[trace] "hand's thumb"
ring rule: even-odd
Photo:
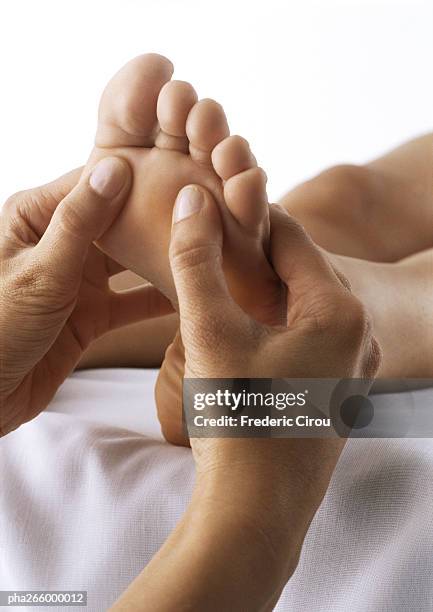
[[[223,235],[222,220],[215,200],[207,190],[199,186],[191,185],[182,189],[177,198],[173,214],[173,222],[170,246],[170,263],[176,289],[182,326],[191,328],[192,333],[202,326],[218,325],[218,321],[230,319],[230,310],[238,310],[229,293],[222,267],[222,253]]]
[[[48,226],[37,247],[42,259],[51,267],[58,266],[67,273],[72,272],[81,268],[87,254],[90,244],[101,236],[110,226],[119,213],[126,200],[131,184],[131,172],[129,166],[124,160],[114,157],[107,157],[98,162],[91,171],[84,174],[78,184],[60,203],[57,207]]]

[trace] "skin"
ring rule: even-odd
[[[309,353],[289,371],[278,367],[290,365],[286,352],[289,339],[298,358],[305,347],[317,349],[315,355],[329,349],[332,354],[326,362],[332,369],[324,371],[322,358],[320,364],[322,377],[338,371],[342,375],[373,375],[378,365],[379,351],[371,336],[364,309],[348,292],[342,279],[326,262],[309,241],[306,246],[303,232],[290,223],[285,232],[300,249],[290,257],[287,249],[285,263],[300,261],[301,274],[283,272],[273,255],[273,264],[281,277],[276,277],[264,256],[268,254],[269,220],[263,213],[267,204],[264,189],[264,175],[256,166],[242,139],[227,137],[220,107],[209,101],[191,106],[191,89],[187,84],[173,83],[163,87],[162,102],[158,97],[166,75],[167,61],[163,58],[148,58],[135,60],[144,67],[145,82],[134,70],[117,81],[124,87],[109,88],[101,107],[97,144],[84,176],[88,174],[96,160],[116,152],[134,167],[136,178],[127,205],[113,217],[105,215],[102,224],[94,223],[84,210],[82,216],[76,214],[77,205],[86,201],[87,186],[78,198],[66,199],[59,211],[70,210],[65,218],[58,212],[55,222],[39,232],[30,223],[9,243],[21,214],[12,215],[5,228],[6,260],[11,273],[6,275],[3,296],[11,292],[25,302],[16,301],[16,318],[3,317],[6,331],[14,325],[22,331],[37,319],[43,332],[34,351],[33,345],[24,367],[12,368],[3,382],[8,406],[19,405],[15,400],[21,393],[25,400],[25,420],[44,406],[64,377],[80,357],[88,342],[111,330],[114,310],[108,284],[109,259],[101,255],[88,257],[95,239],[105,251],[110,252],[144,277],[161,279],[161,288],[175,300],[171,271],[160,256],[168,244],[167,203],[180,186],[195,178],[208,187],[216,199],[225,236],[224,269],[229,287],[219,284],[223,301],[216,301],[220,306],[231,304],[229,295],[233,294],[243,309],[232,310],[227,320],[222,308],[215,312],[215,294],[209,291],[213,298],[200,312],[200,316],[192,318],[191,304],[196,304],[209,282],[215,261],[214,256],[202,276],[197,275],[197,253],[205,253],[210,241],[194,245],[188,266],[189,238],[181,251],[171,251],[178,295],[185,295],[186,315],[180,298],[183,322],[182,331],[186,345],[187,371],[192,374],[200,373],[193,364],[204,364],[203,376],[213,372],[221,376],[221,364],[235,372],[232,366],[242,364],[239,375],[263,375],[263,364],[275,369],[275,375],[296,375],[296,367],[314,364],[313,354]],[[250,568],[263,563],[263,553],[272,541],[269,566],[275,569],[276,580],[270,575],[265,577],[263,585],[257,584],[255,603],[265,609],[275,601],[294,567],[306,529],[324,493],[341,448],[333,443],[309,447],[311,441],[280,448],[280,444],[260,445],[253,450],[247,443],[243,450],[237,447],[194,444],[200,483],[192,508],[195,517],[210,515],[215,508],[215,498],[229,491],[234,506],[224,515],[225,504],[216,509],[221,511],[205,526],[201,526],[194,538],[186,520],[146,573],[148,592],[160,609],[167,604],[159,599],[167,576],[176,576],[181,568],[188,576],[184,592],[173,578],[166,592],[171,601],[189,601],[195,596],[198,606],[220,605],[225,598],[229,605],[244,592]],[[273,321],[281,311],[281,281],[290,286],[290,296],[296,295],[296,279],[301,277],[304,289],[300,294],[319,298],[312,303],[321,305],[320,312],[312,312],[309,299],[307,320],[312,317],[319,345],[311,344],[312,330],[302,317],[302,307],[290,319],[290,339],[286,330],[272,336],[277,346],[269,344],[270,331],[256,320]],[[217,577],[212,593],[219,593],[217,600],[209,601],[209,590],[202,579],[195,580],[195,568],[204,566],[201,562],[195,567],[190,564],[192,559],[205,561],[210,546],[202,546],[202,541],[213,542],[223,531],[229,537],[238,539],[233,549],[218,545],[209,570]],[[240,466],[255,456],[254,481],[247,482],[235,469],[232,484],[222,481],[228,466],[219,473],[219,460],[223,455],[233,466],[233,459],[241,457]],[[221,326],[236,322],[215,364],[215,352],[206,356],[203,352],[220,339]],[[288,511],[293,513],[294,530],[289,542],[274,530]],[[228,560],[239,564],[240,590],[231,592],[227,587]],[[123,322],[136,321],[143,313],[135,298],[127,300],[134,315],[127,320],[122,318],[129,309],[126,300],[117,311]],[[253,522],[264,513],[262,499],[269,499],[283,514],[271,513],[269,523]],[[311,456],[320,457],[310,476],[314,476],[311,488],[309,479],[297,488],[299,474],[311,464]],[[239,517],[232,509],[239,508],[244,497],[251,499],[253,515]],[[5,420],[5,432],[17,426],[24,418],[12,410]],[[281,483],[275,475],[275,461],[285,459],[288,466]],[[142,295],[152,295],[151,304],[169,308],[167,302],[147,287]],[[259,299],[259,314],[251,311],[252,320],[243,311],[256,308],[250,298],[252,288]],[[62,250],[54,247],[66,242],[73,256],[55,260]],[[12,342],[7,342],[4,363],[14,361]],[[321,270],[320,278],[313,274],[314,282],[305,286],[305,272]],[[55,299],[49,303],[48,311],[40,313],[40,305],[52,293]],[[36,306],[30,319],[23,315],[30,299]],[[57,365],[65,353],[72,356],[66,369]],[[182,285],[182,275],[189,272],[193,290]],[[245,347],[252,344],[254,358],[245,362]],[[213,328],[213,337],[206,336],[212,316],[218,325]],[[285,494],[293,503],[288,506],[278,506]],[[143,90],[147,92],[146,104],[134,94]],[[43,325],[48,320],[55,323],[47,335]],[[47,386],[47,366],[55,375]],[[252,271],[260,271],[252,284],[248,284]],[[221,225],[212,223],[219,232],[219,247],[221,251]],[[232,342],[241,328],[241,344]],[[216,206],[210,195],[206,193],[210,209]],[[44,275],[48,261],[54,274]],[[248,551],[248,564],[244,554],[239,558],[239,551],[245,551],[245,544]],[[163,129],[157,133],[156,115]],[[64,294],[71,286],[74,290],[65,298]],[[214,477],[207,479],[208,465]],[[90,197],[90,205],[101,202]],[[141,227],[137,224],[141,218],[146,222]],[[257,292],[257,277],[262,291]],[[315,257],[302,258],[307,252]],[[313,367],[311,375],[320,375]],[[231,364],[230,355],[238,356]],[[130,244],[131,250],[125,249],[124,244]],[[42,264],[32,268],[31,262]],[[99,311],[94,302],[103,307]],[[6,351],[12,351],[12,360]],[[142,596],[139,587],[136,596]],[[188,332],[188,319],[192,332]],[[13,209],[13,202],[6,208]],[[302,299],[295,302],[302,306]]]
[[[318,244],[334,255],[333,260],[350,281],[353,291],[364,303],[372,316],[374,331],[383,349],[383,359],[378,378],[385,379],[433,379],[433,355],[431,348],[433,341],[433,214],[432,198],[433,178],[431,171],[433,164],[433,134],[428,134],[404,144],[380,158],[362,166],[340,166],[326,171],[287,194],[281,202],[288,212],[300,221]]]
[[[433,357],[430,350],[432,340],[425,331],[432,328],[433,294],[431,288],[433,249],[432,178],[430,170],[433,164],[433,134],[428,134],[404,144],[382,157],[363,166],[343,165],[330,168],[286,194],[280,202],[307,230],[315,242],[326,250],[330,256],[339,255],[333,261],[344,272],[357,296],[365,303],[371,314],[376,335],[380,340],[384,355],[379,378],[408,377],[433,377]],[[89,362],[94,367],[115,359],[106,343],[107,352],[101,351],[94,355],[89,351]],[[129,364],[150,367],[145,349],[140,354],[134,353]],[[175,316],[167,319],[166,333],[159,354],[167,348],[166,338],[173,334],[176,324]],[[134,286],[135,281],[125,273],[120,281],[126,286]],[[411,342],[399,343],[399,330],[404,330]],[[366,226],[374,228],[387,228],[367,236],[364,230]],[[142,338],[148,337],[145,324],[142,328]],[[128,341],[125,337],[125,361]]]
[[[432,330],[433,326],[433,248],[407,256],[409,249],[430,245],[433,226],[431,219],[431,194],[429,190],[429,178],[424,169],[413,176],[414,169],[424,168],[413,163],[409,164],[411,170],[404,175],[401,170],[405,151],[408,158],[416,154],[421,158],[426,154],[426,137],[399,149],[396,157],[392,153],[385,157],[385,162],[373,162],[365,168],[343,166],[325,172],[297,188],[283,199],[282,205],[310,231],[319,244],[335,252],[326,251],[327,257],[348,279],[354,292],[366,306],[372,318],[374,331],[382,349],[383,357],[378,376],[381,390],[393,389],[400,379],[419,379],[411,381],[413,386],[428,384],[433,376]],[[167,440],[175,444],[189,445],[182,425],[181,388],[184,372],[183,368],[184,354],[180,333],[177,333],[172,343],[168,346],[158,379],[156,390],[158,413],[163,433]],[[395,219],[395,229],[388,223],[389,232],[380,232],[381,241],[373,245],[364,234],[362,217],[366,215],[374,219],[376,209],[387,209],[375,215]],[[413,231],[406,242],[402,241],[398,252],[391,244],[399,223],[405,222],[408,208],[423,230],[418,234],[412,220]],[[415,197],[409,200],[411,180],[420,182]],[[398,190],[393,183],[396,172],[405,177],[406,185],[400,183]],[[376,250],[378,262],[368,261],[367,256]],[[391,247],[394,248],[394,257],[404,257],[394,262],[389,262]],[[397,158],[400,167],[391,174],[390,167]],[[380,174],[378,169],[386,166],[386,174]],[[348,203],[351,218],[346,220]],[[425,231],[425,227],[431,228],[430,237]],[[340,254],[347,252],[354,256],[348,257]],[[420,212],[414,213],[415,204]],[[428,141],[433,145],[433,136]]]
[[[225,232],[224,267],[231,293],[242,308],[257,320],[268,323],[282,323],[283,311],[281,285],[268,264],[269,222],[264,172],[259,169],[246,141],[238,136],[228,136],[227,122],[221,106],[210,100],[198,102],[193,88],[187,83],[170,80],[174,67],[162,56],[146,55],[131,61],[109,82],[101,101],[96,146],[90,157],[91,161],[113,152],[126,158],[134,169],[135,181],[127,206],[99,243],[108,254],[143,277],[152,281],[173,301],[175,297],[167,256],[171,205],[178,190],[188,181],[199,183],[209,188],[220,206]],[[432,377],[433,365],[430,347],[425,331],[431,327],[432,293],[426,280],[430,278],[431,252],[402,263],[395,260],[409,254],[411,249],[431,246],[428,163],[409,162],[415,156],[425,159],[429,145],[428,139],[421,139],[362,168],[344,166],[332,169],[296,189],[285,197],[282,203],[312,234],[317,243],[326,249],[334,266],[343,272],[370,312],[384,354],[379,378]],[[87,367],[120,363],[124,365],[158,366],[176,327],[176,318],[172,317],[158,323],[159,344],[155,346],[155,334],[148,335],[146,324],[103,339],[87,353],[81,365]],[[183,372],[183,346],[177,333],[166,354],[156,388],[157,405],[164,435],[174,443],[187,443],[182,433],[180,394]],[[139,350],[138,333],[150,347]],[[417,216],[406,204],[417,199]],[[407,238],[402,239],[400,227],[410,227]],[[400,343],[401,329],[411,341]],[[377,233],[376,227],[387,227],[386,232]]]
[[[109,197],[95,191],[89,174],[84,173],[75,188],[70,189],[78,177],[78,171],[40,189],[18,194],[8,202],[2,214],[1,262],[3,270],[1,290],[2,322],[2,433],[8,433],[43,409],[91,339],[118,326],[171,309],[166,299],[149,287],[121,296],[111,293],[107,278],[120,267],[95,248],[94,242],[119,213],[129,188],[129,171],[123,160],[113,160],[123,178]],[[325,444],[321,441],[288,442],[225,444],[222,448],[199,440],[194,446],[198,477],[194,500],[184,520],[145,574],[146,605],[152,600],[152,609],[162,609],[194,601],[210,610],[219,609],[222,601],[236,609],[252,567],[261,568],[264,554],[269,557],[269,572],[250,591],[251,605],[263,610],[272,606],[295,567],[304,535],[322,497],[343,443],[339,440]],[[379,355],[365,311],[299,227],[284,214],[276,211],[273,262],[282,282],[289,285],[293,302],[287,317],[291,322],[289,330],[281,327],[271,336],[269,327],[259,326],[232,301],[221,269],[222,225],[215,201],[204,191],[205,205],[198,232],[177,232],[170,255],[180,301],[189,375],[223,375],[245,361],[245,347],[250,347],[252,359],[242,374],[257,375],[264,362],[276,376],[287,373],[288,351],[292,361],[291,374],[300,375],[300,364],[309,363],[309,374],[373,376],[377,368]],[[139,580],[118,606],[141,609],[142,585]],[[290,538],[281,538],[275,527],[289,511],[293,516]],[[240,574],[236,588],[226,589],[228,561],[234,561]],[[219,355],[208,348],[220,338],[222,319],[234,328],[227,327],[227,345],[221,342]],[[230,546],[217,546],[209,566],[209,546],[222,534]],[[235,467],[230,485],[223,478],[227,466],[219,462],[221,455]],[[209,520],[191,535],[188,522],[208,516]],[[215,504],[215,496],[219,497],[231,493],[233,506]],[[279,478],[270,479],[270,470],[277,460],[283,467]],[[199,571],[215,576],[211,594]],[[237,513],[246,494],[251,502],[247,515]],[[306,482],[292,477],[305,460]],[[272,511],[263,524],[263,498],[272,504]],[[185,588],[180,589],[174,578],[181,571],[186,573]],[[247,485],[243,464],[250,465],[255,476]],[[327,361],[316,358],[325,346],[329,353]],[[334,365],[332,371],[323,369],[323,363]],[[194,315],[203,299],[196,325]],[[228,304],[227,320],[221,304]],[[347,314],[342,325],[341,308]],[[357,340],[347,344],[346,335]],[[160,588],[169,578],[169,588]],[[319,371],[313,368],[313,354]]]
[[[329,169],[291,191],[282,199],[281,204],[305,225],[313,239],[329,252],[369,261],[384,263],[396,263],[413,255],[433,248],[433,219],[432,200],[433,178],[431,171],[433,164],[433,134],[427,134],[403,144],[381,157],[363,166],[343,165]]]
[[[123,160],[111,158],[102,162],[103,177],[98,183],[92,182],[98,169],[82,174],[78,169],[48,185],[15,195],[3,207],[0,214],[0,259],[1,263],[0,300],[1,371],[0,382],[0,436],[8,433],[35,416],[46,407],[65,378],[76,366],[88,345],[96,338],[119,327],[153,316],[159,316],[172,310],[170,302],[152,287],[146,287],[121,294],[109,290],[109,276],[122,269],[92,244],[112,223],[125,203],[131,184],[131,170]]]
[[[219,203],[225,230],[225,267],[230,288],[241,304],[251,303],[250,296],[255,287],[254,274],[258,274],[262,288],[258,300],[268,302],[279,283],[264,253],[269,235],[269,222],[266,211],[265,174],[257,165],[246,141],[238,136],[229,137],[229,130],[223,109],[217,102],[208,99],[199,101],[192,85],[181,81],[170,81],[173,71],[172,62],[157,54],[147,54],[136,58],[124,66],[108,84],[101,99],[95,147],[90,156],[89,165],[109,154],[124,157],[133,169],[134,181],[127,204],[115,222],[99,241],[101,248],[126,268],[151,282],[171,299],[175,300],[175,292],[167,255],[170,235],[170,221],[173,204],[180,189],[191,181],[207,187]]]
[[[114,606],[113,610],[136,610],[151,609],[159,612],[180,609],[207,610],[272,610],[296,566],[305,534],[328,486],[331,475],[344,444],[344,440],[246,439],[192,438],[191,443],[197,474],[195,490],[189,508],[162,548]],[[250,318],[232,299],[221,267],[223,238],[222,223],[215,200],[205,189],[193,187],[202,194],[201,208],[192,212],[184,210],[181,218],[175,215],[170,252],[171,265],[177,292],[181,332],[185,347],[186,376],[204,378],[233,377],[315,377],[348,375],[373,378],[379,366],[379,354],[365,310],[297,223],[282,210],[274,206],[271,214],[272,232],[271,256],[276,271],[288,290],[287,326],[269,327]]]

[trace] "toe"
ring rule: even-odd
[[[157,116],[161,130],[158,135],[156,145],[162,148],[175,149],[188,152],[189,143],[186,134],[186,121],[191,110],[197,101],[197,95],[194,89],[189,83],[181,81],[170,81],[163,86],[159,95],[157,106]]]
[[[242,136],[234,135],[225,139],[221,142],[213,149],[211,157],[213,166],[216,172],[223,180],[227,180],[233,176],[258,165],[251,151],[248,143]]]
[[[173,66],[167,58],[156,54],[145,54],[137,57],[129,62],[111,79],[102,96],[99,109],[99,119],[96,140],[96,145],[102,147],[129,146],[153,146],[157,125],[156,107],[159,93],[163,85],[172,78]]]
[[[227,206],[232,214],[241,226],[251,233],[260,235],[266,233],[268,229],[268,202],[266,190],[266,186],[267,178],[265,173],[260,167],[254,167],[233,176],[227,180],[224,186],[224,196]]]
[[[190,143],[189,147],[191,156],[198,163],[207,165],[211,165],[211,153],[216,145],[229,135],[229,129],[226,117],[222,106],[213,100],[207,99],[198,102],[192,109],[189,114],[186,124],[186,132]]]

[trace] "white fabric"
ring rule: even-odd
[[[88,612],[102,612],[113,602],[152,557],[180,517],[189,500],[194,480],[193,464],[189,449],[171,447],[162,441],[155,415],[153,396],[155,372],[138,370],[102,370],[76,373],[67,380],[47,412],[0,441],[1,488],[0,493],[0,590],[25,589],[88,590]],[[433,610],[433,439],[373,439],[348,441],[326,497],[310,529],[297,572],[284,592],[276,610],[295,612],[403,612]],[[411,393],[410,400],[426,407],[433,406],[433,389]],[[382,398],[392,406],[396,396]]]

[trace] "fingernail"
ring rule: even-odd
[[[119,193],[125,184],[127,177],[127,173],[124,162],[123,164],[121,160],[110,156],[99,161],[92,171],[89,180],[89,184],[96,193],[102,197],[108,199],[114,199]]]
[[[181,190],[176,200],[174,215],[174,224],[198,212],[203,207],[204,199],[202,191],[196,187],[188,186]]]

